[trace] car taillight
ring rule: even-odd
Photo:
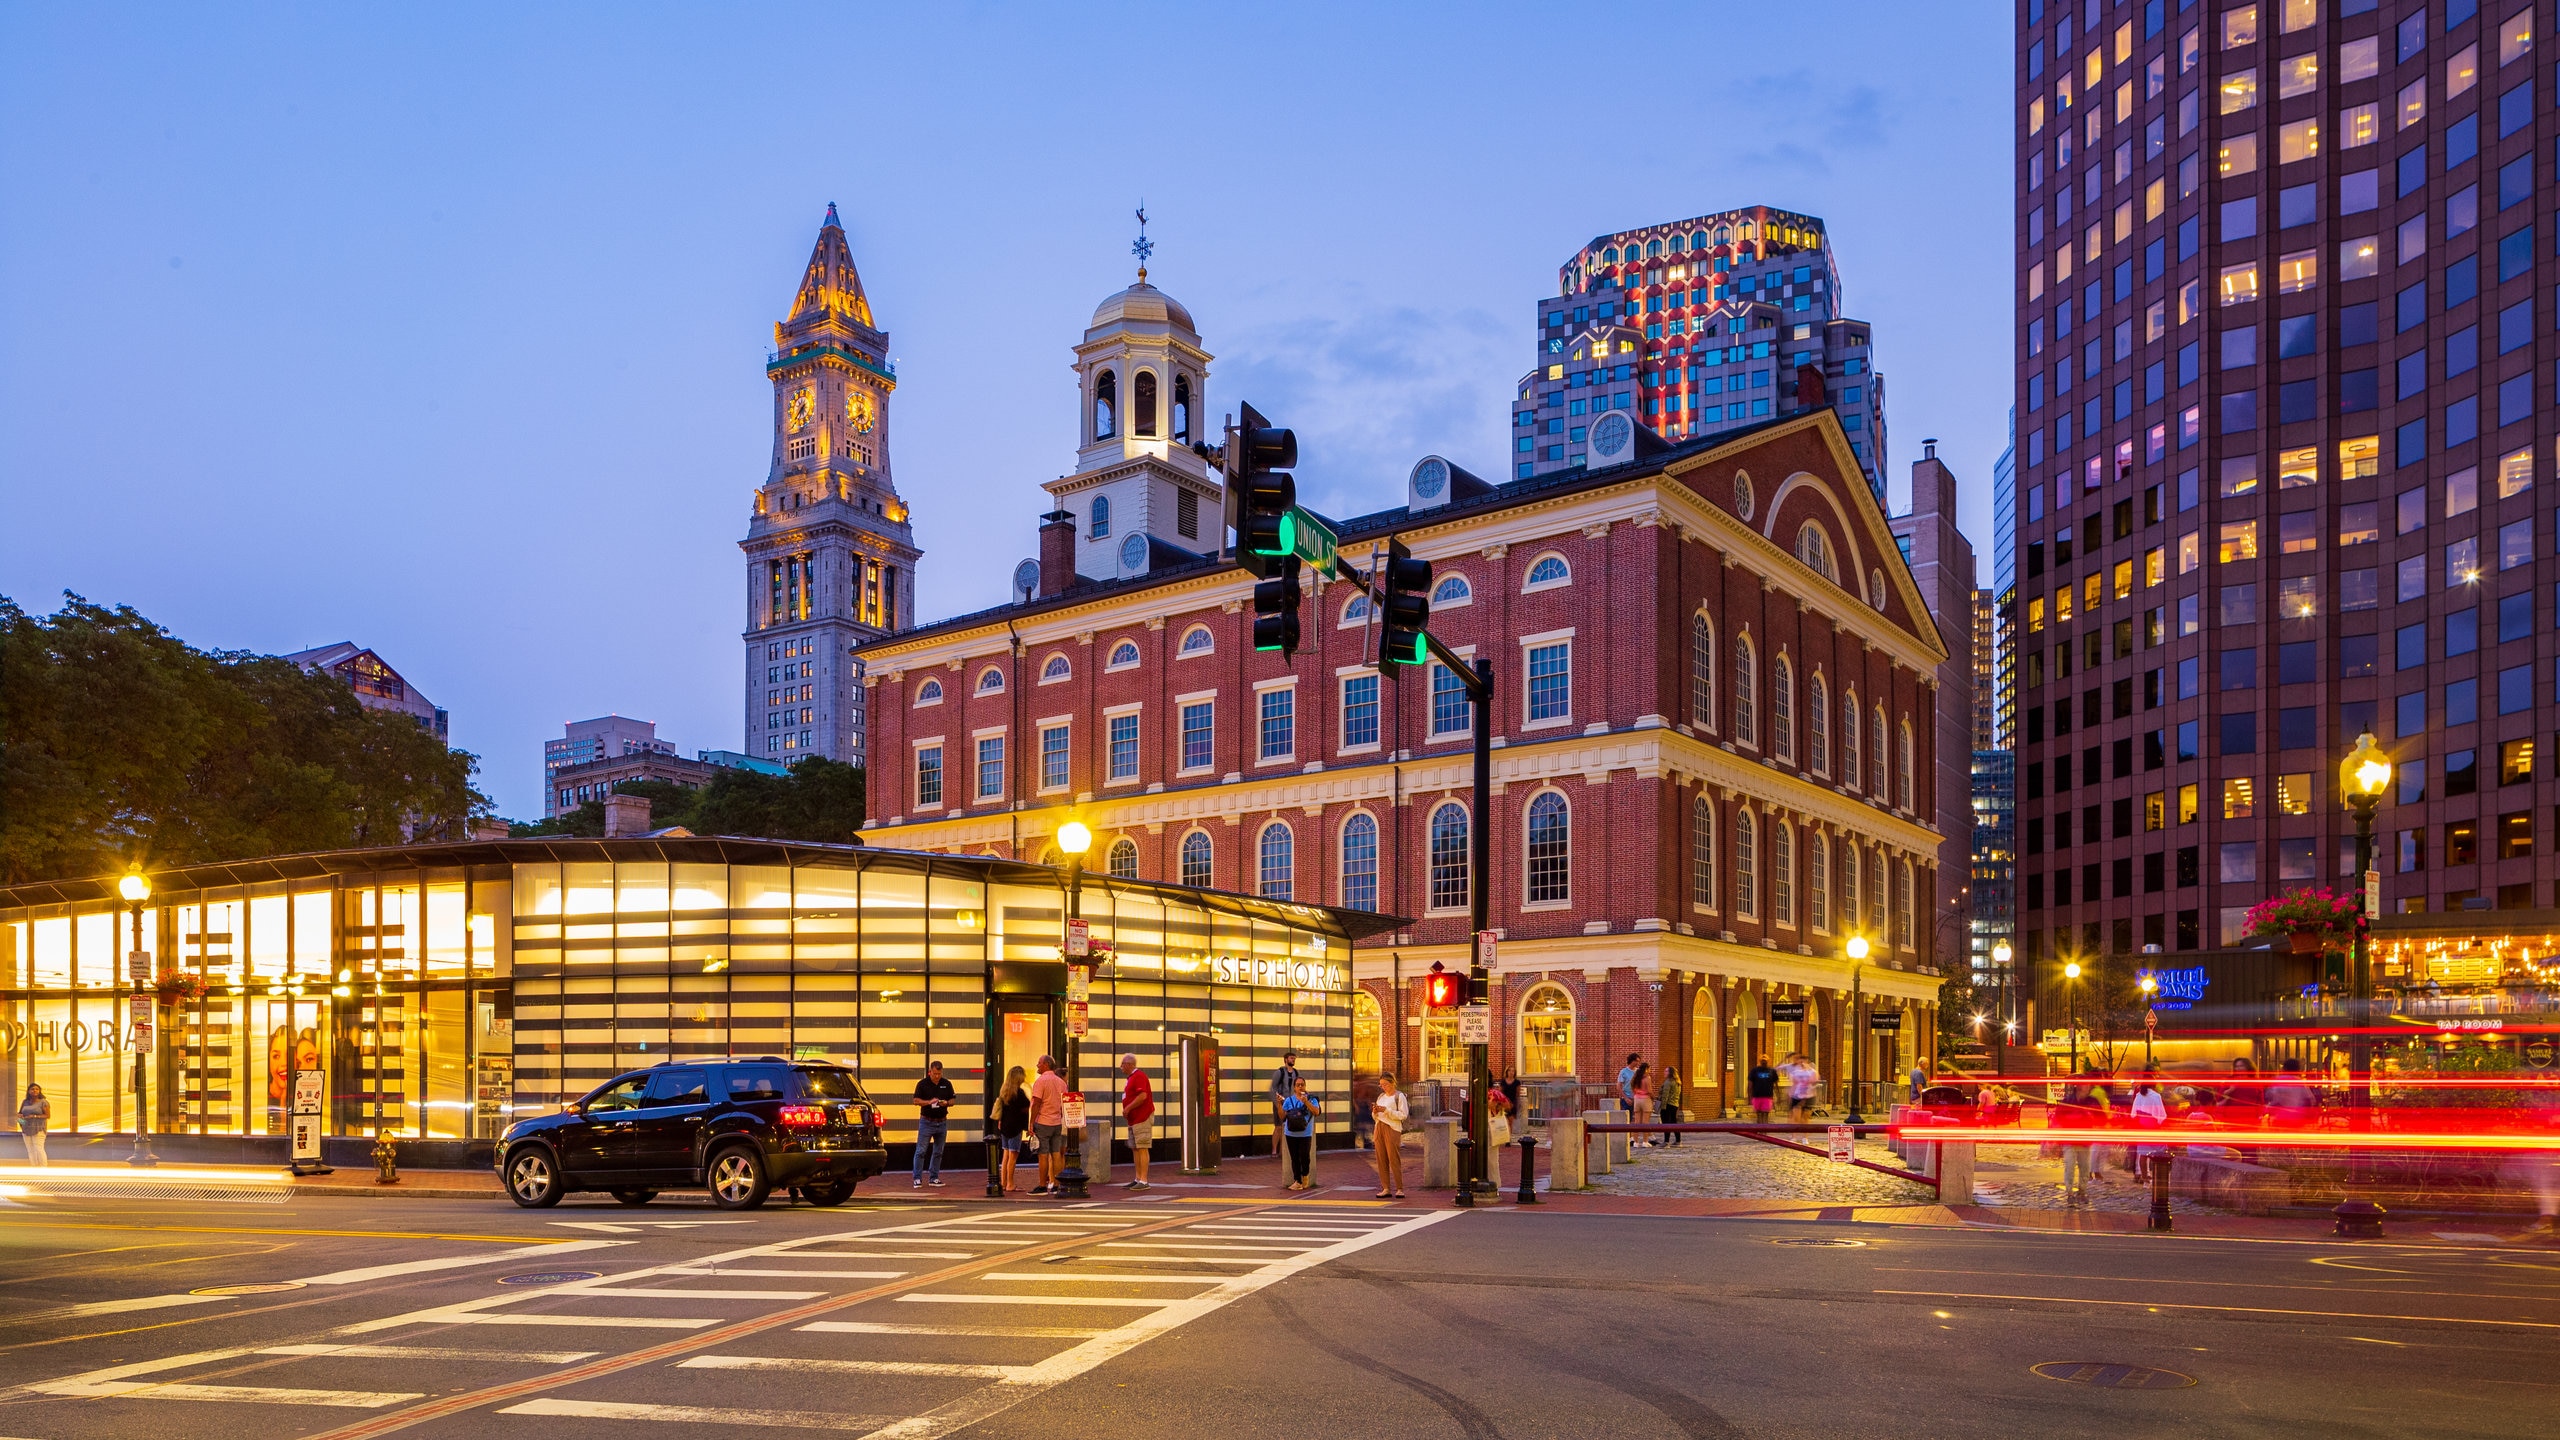
[[[785,1127],[800,1128],[817,1128],[826,1125],[826,1113],[821,1107],[792,1105],[785,1105],[779,1110],[779,1123]]]

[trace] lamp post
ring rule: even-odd
[[[2370,912],[2378,899],[2378,877],[2373,867],[2372,828],[2374,812],[2391,779],[2394,766],[2367,731],[2340,764],[2341,793],[2356,818],[2359,891],[2351,960],[2349,1123],[2351,1134],[2370,1130],[2372,1103],[2370,1016],[2373,991],[2369,957]],[[2349,1148],[2346,1194],[2334,1211],[2334,1234],[2346,1238],[2380,1238],[2385,1208],[2365,1196],[2371,1180],[2365,1172],[2366,1154],[2361,1148]]]
[[[1990,953],[2000,977],[2000,996],[1999,1011],[2004,1021],[2010,1019],[2010,965],[2014,955],[2014,949],[2006,939],[1995,942]]]
[[[1090,955],[1068,953],[1062,936],[1062,950],[1070,972],[1064,1053],[1064,1077],[1068,1094],[1077,1097],[1077,1111],[1066,1127],[1063,1164],[1056,1182],[1064,1198],[1087,1199],[1089,1178],[1083,1166],[1082,1119],[1078,1072],[1079,1060],[1079,1006],[1089,992]],[[1093,839],[1089,828],[1083,822],[1071,820],[1060,826],[1055,838],[1067,866],[1067,915],[1070,932],[1080,919],[1081,865]]]
[[[132,1092],[136,1117],[136,1135],[129,1164],[135,1167],[155,1167],[159,1159],[151,1149],[147,1087],[147,1063],[156,1049],[156,1025],[150,1025],[154,1040],[146,1044],[139,1039],[148,1021],[153,972],[143,941],[143,908],[153,892],[149,881],[137,867],[120,878],[117,890],[126,903],[131,919],[131,949],[128,961],[128,1037],[133,1040]]]
[[[2076,994],[2078,981],[2083,970],[2077,961],[2067,961],[2064,966],[2067,1006],[2066,1019],[2070,1058],[2067,1074],[2076,1077],[2079,1072],[2079,1060],[2077,1046]]]
[[[2154,1036],[2156,1029],[2156,1012],[2151,1009],[2158,982],[2152,973],[2146,971],[2139,976],[2137,984],[2145,1006],[2145,1069],[2147,1073],[2155,1069],[2153,1047]]]
[[[1853,934],[1844,943],[1844,955],[1853,966],[1853,996],[1849,1022],[1852,1074],[1847,1121],[1853,1125],[1863,1123],[1859,1108],[1860,1092],[1863,1085],[1863,1059],[1867,1044],[1862,991],[1863,965],[1870,951],[1869,943],[1863,935]]]

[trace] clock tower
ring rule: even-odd
[[[776,326],[767,372],[773,387],[773,445],[767,477],[755,493],[749,534],[739,543],[747,562],[744,708],[746,753],[785,765],[811,754],[856,764],[865,763],[865,692],[853,647],[911,627],[915,548],[905,505],[893,487],[888,448],[888,401],[897,381],[832,202],[789,312]]]

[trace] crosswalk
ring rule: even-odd
[[[497,1293],[354,1322],[312,1343],[210,1350],[100,1369],[18,1387],[19,1395],[120,1403],[179,1402],[300,1407],[458,1420],[505,1437],[514,1419],[540,1419],[524,1440],[660,1423],[756,1430],[807,1429],[893,1440],[933,1440],[1007,1409],[1145,1342],[1305,1270],[1452,1218],[1455,1212],[1334,1213],[1138,1202],[960,1215],[753,1245],[555,1283],[496,1287]],[[778,1401],[825,1397],[825,1409],[692,1403],[755,1394],[721,1379],[742,1371],[776,1378]],[[472,1388],[432,1401],[417,1377],[430,1364]]]

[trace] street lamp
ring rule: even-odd
[[[136,1135],[129,1165],[149,1168],[159,1162],[150,1145],[146,1079],[147,1060],[157,1045],[141,1043],[140,1036],[146,1025],[146,994],[154,978],[143,940],[143,908],[153,892],[150,883],[137,867],[128,871],[118,882],[118,892],[126,903],[131,917],[132,946],[128,961],[128,1035],[133,1041],[132,1091],[136,1114]]]
[[[2368,1033],[2372,996],[2369,944],[2370,912],[2378,898],[2378,877],[2373,867],[2372,830],[2374,812],[2390,783],[2394,766],[2367,731],[2340,764],[2341,794],[2356,818],[2358,893],[2351,966],[2349,1120],[2351,1133],[2370,1129],[2372,1101],[2370,1038]],[[2380,1238],[2384,1207],[2363,1196],[2370,1182],[2364,1173],[2365,1153],[2350,1147],[2346,1195],[2334,1210],[2336,1236],[2351,1238]]]
[[[1066,954],[1070,974],[1069,1007],[1064,1045],[1064,1077],[1069,1095],[1079,1097],[1078,1108],[1081,1112],[1078,1072],[1079,1041],[1076,1006],[1089,991],[1089,955]],[[1054,840],[1067,861],[1067,912],[1070,931],[1080,919],[1081,864],[1093,841],[1089,826],[1071,819],[1059,827]],[[1087,1199],[1089,1178],[1083,1166],[1081,1113],[1067,1126],[1063,1164],[1056,1181],[1064,1198]]]
[[[2079,1072],[2077,1048],[2076,991],[2082,969],[2077,961],[2069,961],[2063,966],[2066,983],[2067,1010],[2066,1021],[2068,1029],[2070,1062],[2067,1073],[2075,1078]]]
[[[1858,1107],[1863,1081],[1863,1061],[1867,1039],[1863,1033],[1864,1025],[1862,987],[1863,965],[1870,952],[1869,943],[1863,935],[1852,934],[1844,944],[1844,954],[1853,967],[1853,1000],[1849,1025],[1853,1069],[1847,1122],[1854,1125],[1863,1122]]]
[[[2146,1073],[2154,1069],[2153,1043],[2156,1026],[2156,1012],[2152,1010],[2153,998],[2157,988],[2157,981],[2154,975],[2146,971],[2139,976],[2137,986],[2142,995],[2145,1008],[2145,1067]]]
[[[2005,1021],[2012,1015],[2010,1002],[2010,965],[2014,956],[2014,949],[2006,939],[1995,942],[1990,952],[2000,976],[2001,1002],[1999,1008]]]

